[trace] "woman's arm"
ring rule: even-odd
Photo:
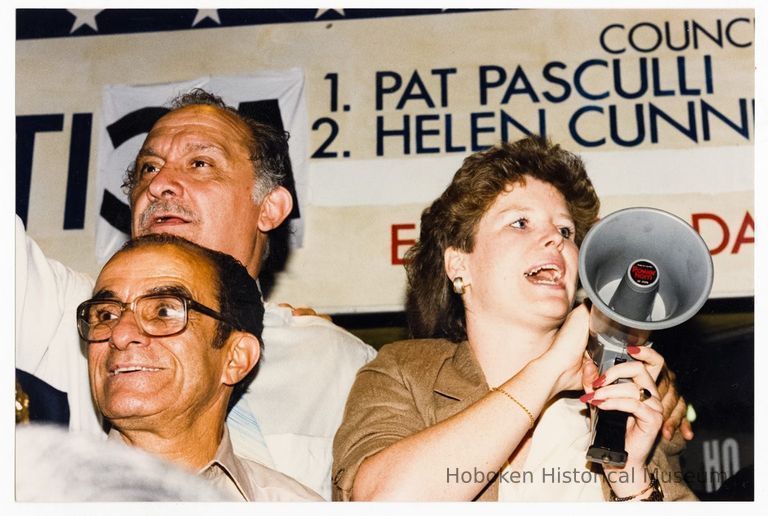
[[[488,482],[474,483],[448,482],[447,471],[465,471],[498,472],[531,428],[530,418],[524,410],[501,392],[490,392],[458,414],[427,428],[418,429],[418,417],[393,418],[391,428],[379,426],[380,442],[386,444],[366,457],[352,476],[349,494],[352,500],[401,500],[414,501],[473,500]],[[588,312],[582,308],[574,311],[566,321],[549,351],[530,363],[499,387],[520,401],[536,419],[548,400],[564,388],[572,388],[574,379],[578,378],[587,336]],[[335,453],[344,439],[346,424],[377,433],[376,426],[389,417],[386,412],[408,412],[411,400],[401,377],[361,371],[348,401],[344,424],[337,435]],[[361,397],[371,397],[371,392],[386,393],[398,392],[392,399],[380,401],[383,410],[368,410],[363,418],[354,416]],[[346,474],[336,461],[334,477]],[[400,382],[400,388],[388,384]]]

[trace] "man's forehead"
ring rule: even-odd
[[[157,277],[153,283],[151,279],[139,294],[142,295],[160,294],[165,295],[175,295],[188,298],[194,297],[193,293],[182,283]],[[93,291],[93,299],[113,299],[121,297],[116,291],[109,288],[98,288],[98,284]]]
[[[195,104],[182,107],[169,112],[164,115],[155,123],[150,131],[150,134],[158,130],[167,129],[173,129],[182,124],[213,125],[220,125],[229,126],[233,129],[246,133],[249,129],[246,123],[233,113],[217,106],[202,104]]]
[[[208,293],[213,294],[216,272],[209,259],[203,254],[179,245],[170,243],[155,244],[151,244],[118,252],[104,267],[98,277],[94,291],[108,290],[113,292],[117,289],[141,290],[138,294],[151,293],[155,290],[172,287],[187,290],[187,295]]]
[[[246,123],[231,113],[215,106],[201,105],[194,105],[177,109],[161,117],[153,126],[144,141],[137,157],[156,156],[163,155],[170,148],[183,153],[196,152],[203,152],[210,150],[222,152],[228,154],[237,149],[246,156],[250,156],[251,129]]]
[[[203,140],[195,139],[189,139],[183,142],[182,143],[179,148],[180,151],[185,153],[190,152],[201,152],[212,151],[225,152],[226,150],[223,146],[213,141],[207,139]],[[146,157],[159,156],[161,150],[152,146],[152,142],[150,138],[147,138],[138,153],[136,157]]]

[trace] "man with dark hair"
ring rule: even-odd
[[[260,464],[238,457],[233,451],[225,421],[229,401],[234,391],[252,371],[260,357],[263,308],[256,283],[241,264],[226,254],[209,250],[178,237],[167,235],[151,235],[132,240],[113,256],[101,271],[95,285],[92,298],[80,304],[77,310],[78,333],[87,346],[88,366],[92,395],[98,409],[111,426],[109,438],[141,449],[198,474],[232,497],[250,501],[323,500],[319,496],[289,477]]]
[[[218,349],[223,346],[234,329],[245,331],[259,338],[259,348],[263,351],[262,333],[263,329],[264,306],[258,284],[249,274],[242,264],[229,255],[200,246],[180,237],[162,233],[146,235],[126,242],[119,252],[125,252],[135,249],[144,248],[150,245],[171,244],[185,249],[190,252],[199,254],[203,261],[209,261],[215,270],[215,274],[211,276],[218,298],[222,319],[218,319],[213,347]],[[252,380],[256,372],[255,366],[234,386],[229,405],[230,408],[238,401]],[[81,332],[81,338],[86,341]]]
[[[258,279],[268,248],[268,238],[286,221],[294,202],[285,185],[290,169],[286,134],[244,117],[211,93],[195,90],[174,100],[171,110],[154,124],[124,182],[131,203],[133,237],[160,232],[180,236],[205,247],[226,253],[243,263],[252,277]],[[321,317],[293,315],[291,309],[266,302],[264,321],[265,353],[253,382],[227,418],[236,452],[288,474],[330,499],[330,475],[333,437],[341,421],[347,395],[358,369],[376,354],[370,346]],[[17,367],[34,375],[67,394],[70,410],[70,429],[100,433],[100,422],[92,405],[85,372],[85,361],[72,325],[74,307],[90,294],[90,279],[46,258],[31,239],[24,244],[23,226],[17,220]]]

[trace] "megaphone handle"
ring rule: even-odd
[[[619,467],[623,467],[626,463],[628,454],[625,450],[625,438],[628,413],[619,411],[597,409],[593,444],[588,448],[587,458],[592,461]]]
[[[604,410],[596,409],[592,443],[587,452],[587,459],[591,461],[618,467],[623,467],[626,463],[628,454],[625,450],[625,438],[628,413],[614,410]],[[612,357],[611,364],[604,362],[601,366],[601,373],[603,368],[607,369],[610,365],[614,365],[635,360],[623,351],[620,355]],[[629,379],[620,378],[615,383],[631,382]]]

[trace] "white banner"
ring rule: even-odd
[[[444,190],[465,157],[500,140],[512,141],[539,132],[583,157],[602,203],[601,215],[634,205],[668,210],[697,228],[712,252],[715,270],[712,298],[753,296],[754,292],[754,98],[754,10],[715,9],[514,9],[506,10],[254,25],[16,41],[17,140],[35,147],[17,169],[30,175],[28,231],[52,257],[95,276],[100,269],[94,254],[103,260],[118,244],[103,216],[115,204],[127,225],[127,208],[104,198],[125,202],[118,186],[143,137],[112,125],[130,112],[163,105],[180,90],[204,85],[231,104],[277,98],[285,129],[291,132],[290,146],[300,205],[302,246],[294,249],[269,298],[334,314],[402,310],[406,283],[402,257],[418,236],[421,211]],[[68,222],[63,213],[80,214],[80,222]],[[91,116],[96,130],[88,153]],[[282,74],[264,70],[299,69]],[[151,81],[164,86],[138,86]]]

